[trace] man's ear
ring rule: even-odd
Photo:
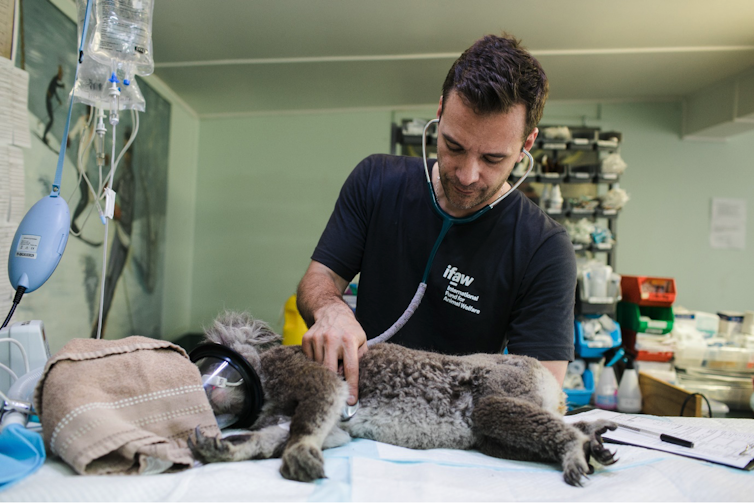
[[[538,135],[538,128],[534,128],[532,132],[527,138],[524,145],[524,149],[528,151],[530,151]]]
[[[440,97],[439,104],[437,112],[437,119],[439,119],[441,118],[442,110],[443,99],[442,94]]]
[[[530,151],[533,146],[536,139],[538,135],[538,128],[534,128],[534,129],[526,139],[523,147],[522,148],[527,151]],[[518,163],[522,161],[525,155],[522,151],[519,157]]]

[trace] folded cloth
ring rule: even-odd
[[[42,438],[38,433],[28,430],[20,424],[9,424],[0,433],[0,491],[30,475],[43,465],[45,458],[45,451]]]
[[[45,445],[49,454],[57,454],[79,474],[150,474],[184,469],[193,466],[193,458],[185,440],[198,426],[205,435],[218,436],[220,432],[203,388],[200,373],[183,349],[169,342],[137,336],[117,340],[73,339],[48,361],[34,394],[34,404],[41,421]]]

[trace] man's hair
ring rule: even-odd
[[[488,35],[477,41],[455,61],[447,75],[442,87],[443,106],[452,91],[456,91],[466,104],[478,114],[506,113],[516,104],[523,104],[526,108],[525,138],[532,132],[542,117],[544,107],[549,91],[549,85],[544,71],[538,61],[520,45],[520,41],[505,33],[501,37]]]

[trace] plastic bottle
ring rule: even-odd
[[[555,184],[552,188],[551,194],[550,195],[548,208],[552,211],[557,212],[562,211],[563,201],[559,184]]]
[[[629,366],[624,370],[617,393],[617,407],[618,411],[628,413],[640,413],[642,408],[642,397],[638,379],[638,373],[629,362]]]
[[[595,391],[595,406],[602,409],[609,410],[617,410],[617,400],[618,386],[613,367],[609,366],[604,368],[601,373],[598,384]]]
[[[551,184],[545,184],[542,190],[540,197],[540,207],[546,210],[548,209],[550,202]]]

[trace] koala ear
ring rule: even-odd
[[[255,319],[247,313],[241,313],[226,311],[217,317],[212,326],[204,331],[208,341],[231,347],[239,345],[265,346],[280,342],[281,337],[272,330],[267,323],[261,320]]]

